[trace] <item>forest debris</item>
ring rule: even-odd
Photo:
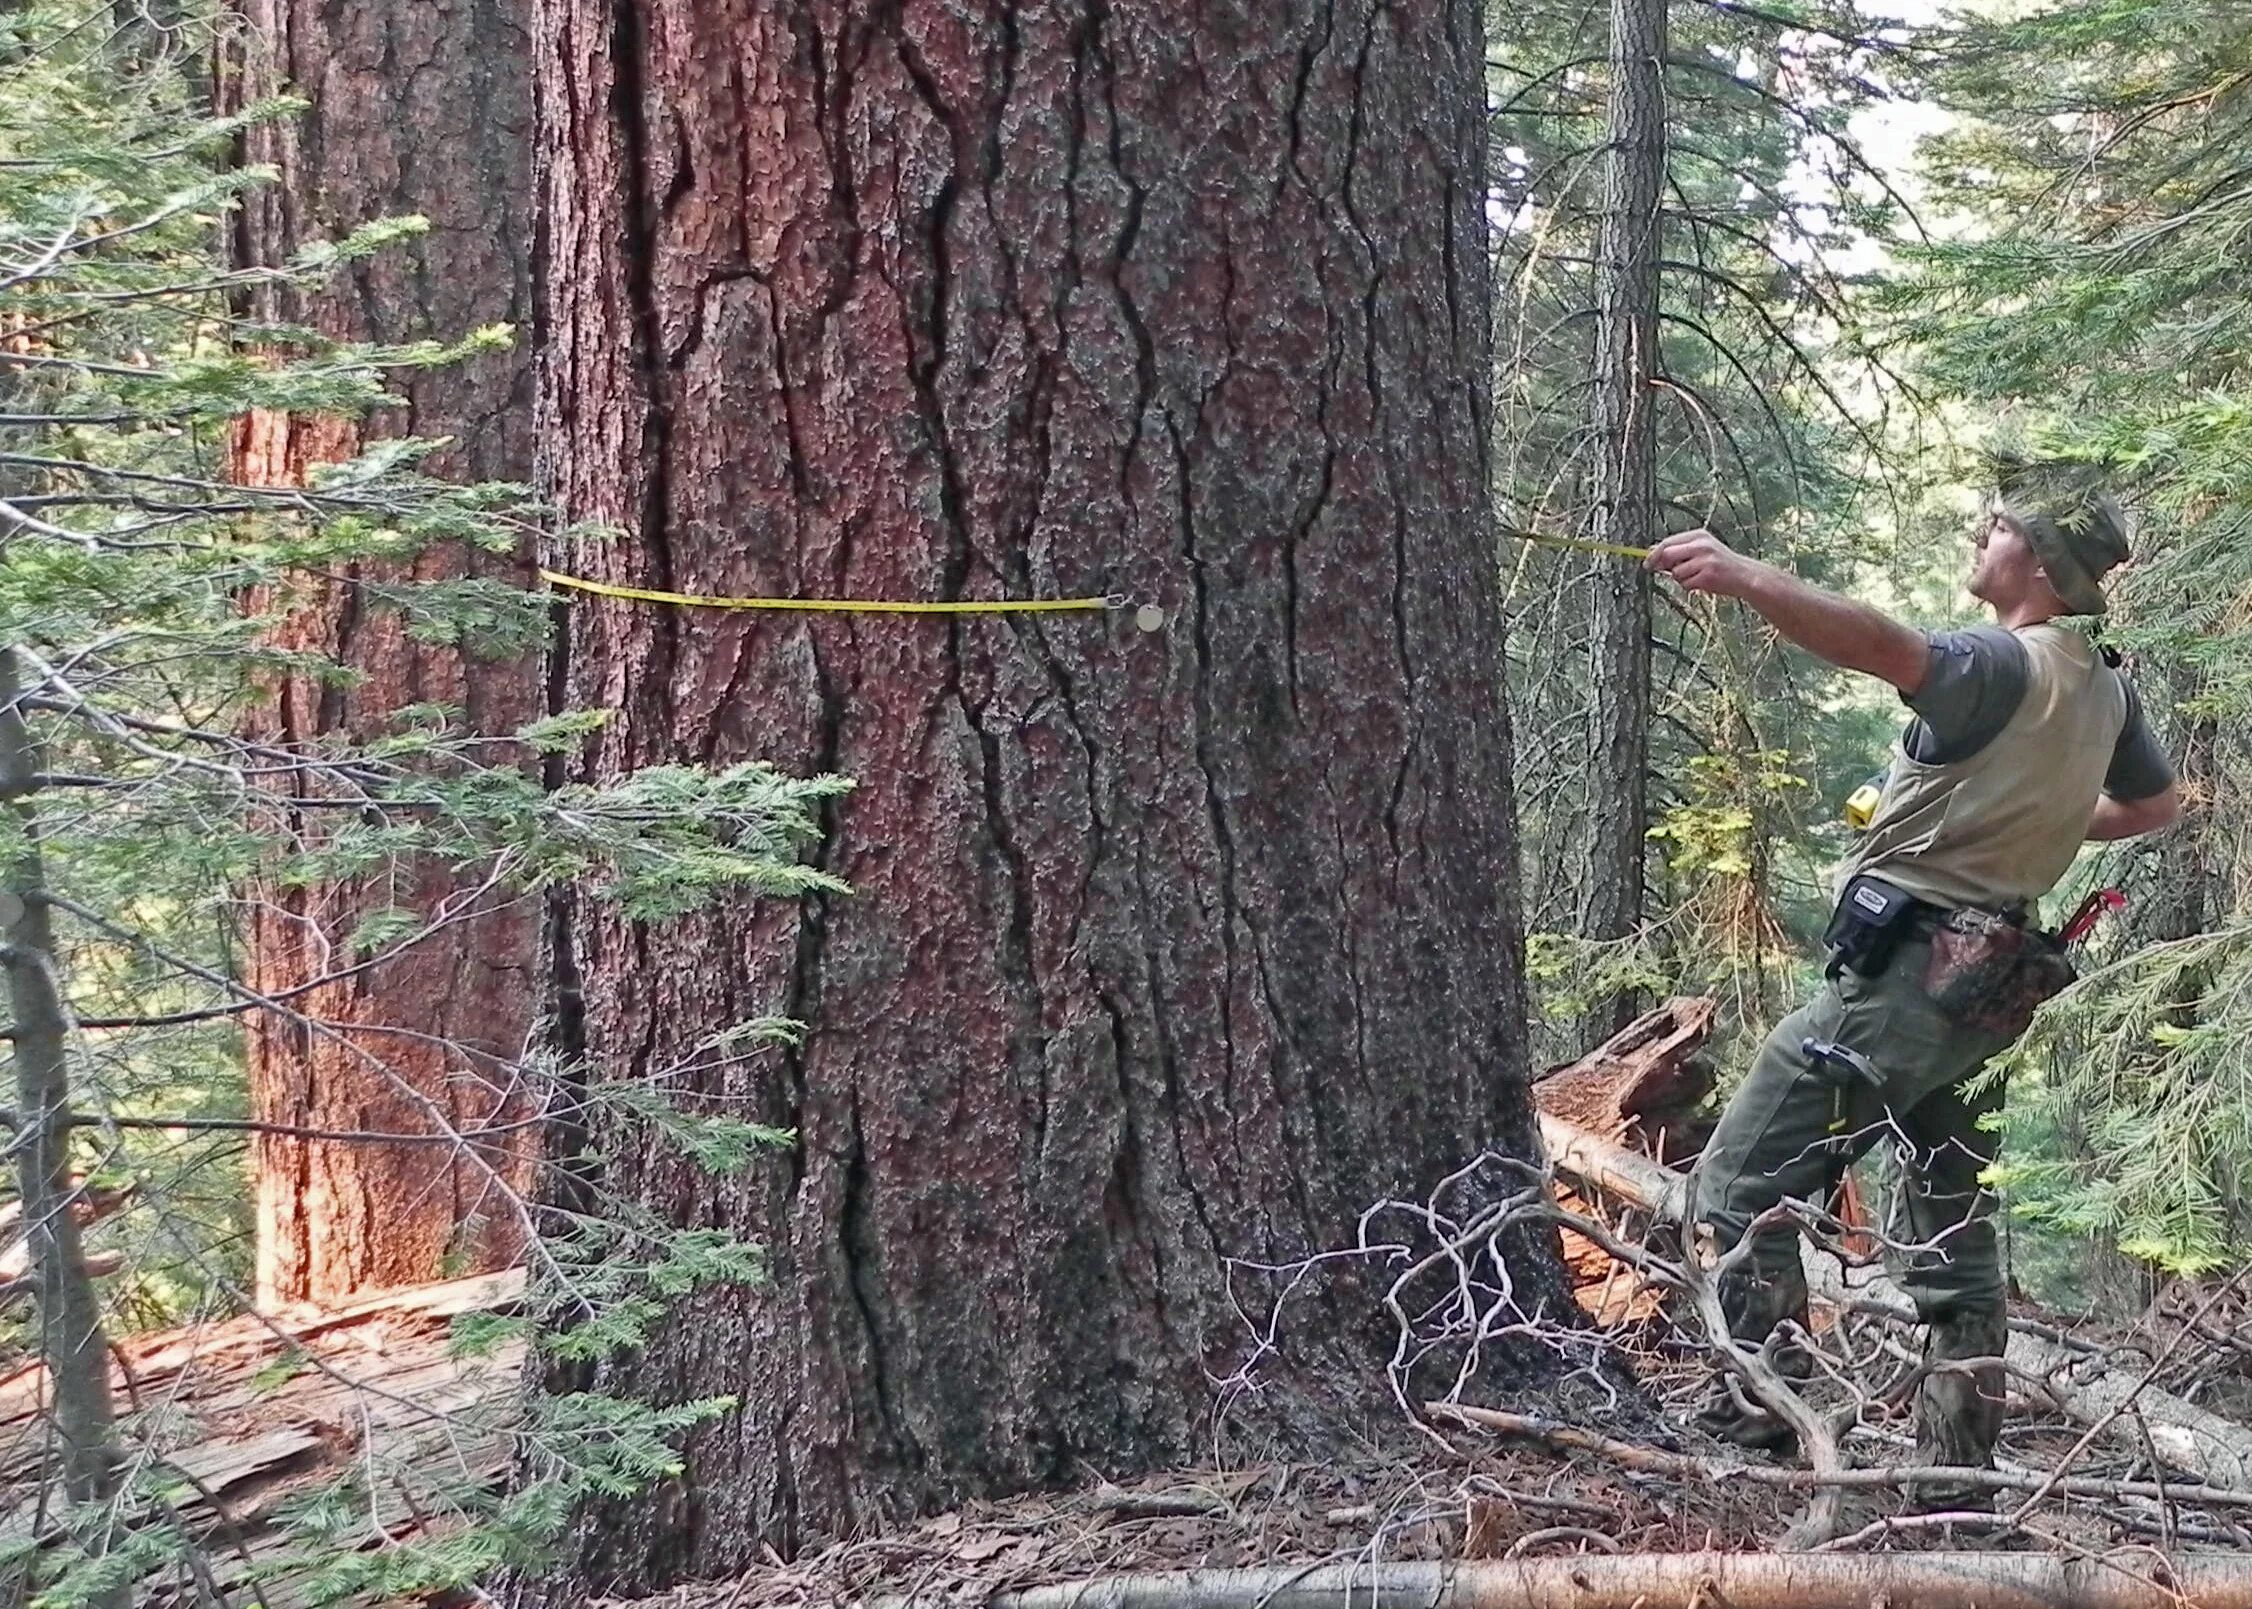
[[[214,1375],[248,1359],[253,1369],[268,1365],[290,1342],[301,1346],[331,1333],[352,1331],[371,1323],[401,1325],[418,1332],[465,1313],[508,1311],[521,1297],[525,1276],[521,1269],[383,1292],[341,1308],[290,1306],[274,1312],[124,1338],[113,1353],[121,1368],[118,1390],[142,1393],[172,1380],[192,1365],[199,1374]],[[0,1426],[36,1411],[44,1385],[43,1367],[33,1363],[0,1378]]]
[[[2086,1425],[2109,1423],[2139,1453],[2143,1436],[2167,1462],[2215,1488],[2252,1488],[2252,1431],[2149,1384],[2143,1378],[2113,1367],[2101,1356],[2012,1325],[2004,1360],[2014,1373],[2041,1382],[2064,1413]],[[1554,1167],[1574,1179],[1667,1220],[1681,1222],[1687,1211],[1686,1179],[1680,1173],[1555,1117],[1543,1115],[1540,1127]],[[1817,1300],[1910,1321],[1912,1309],[1903,1291],[1875,1269],[1851,1269],[1802,1241],[1810,1287]],[[2136,1414],[2120,1411],[2131,1401]]]
[[[1533,1087],[1537,1108],[1607,1140],[1661,1156],[1679,1152],[1683,1126],[1713,1087],[1711,1069],[1698,1055],[1708,1038],[1717,1011],[1714,1001],[1700,997],[1679,997],[1642,1016],[1578,1061],[1551,1068]],[[1656,1316],[1660,1296],[1623,1271],[1600,1247],[1566,1228],[1561,1247],[1579,1305],[1604,1328],[1641,1322]],[[1565,1191],[1560,1202],[1568,1211],[1595,1217],[1595,1206]]]
[[[1227,1498],[1216,1492],[1177,1488],[1160,1491],[1131,1491],[1105,1485],[1089,1498],[1090,1506],[1112,1517],[1126,1519],[1219,1516],[1231,1515],[1235,1508]]]
[[[2120,1559],[2009,1552],[1908,1553],[1869,1555],[1724,1553],[1555,1557],[1530,1560],[1331,1565],[1133,1575],[1004,1593],[989,1599],[989,1609],[1661,1609],[1859,1609],[1885,1603],[1928,1609],[2173,1609],[2186,1601],[2204,1609],[2252,1609],[2252,1560],[2230,1555],[2194,1554],[2161,1559],[2139,1551]]]
[[[1706,997],[1677,997],[1640,1017],[1581,1059],[1549,1070],[1536,1081],[1534,1093],[1538,1107],[1584,1129],[1659,1157],[1679,1154],[1679,1147],[1668,1140],[1708,1096],[1714,1084],[1711,1066],[1696,1055],[1708,1040],[1717,1011],[1716,1002]]]
[[[0,1311],[31,1291],[35,1283],[31,1273],[32,1245],[21,1229],[23,1204],[20,1198],[0,1206],[0,1272]],[[71,1218],[82,1229],[115,1214],[131,1201],[137,1187],[129,1183],[119,1187],[87,1187],[83,1177],[72,1178]],[[88,1253],[83,1260],[88,1276],[99,1277],[117,1272],[124,1264],[123,1254],[113,1250]]]
[[[1538,1122],[1552,1168],[1584,1186],[1598,1189],[1664,1221],[1679,1223],[1686,1218],[1688,1203],[1686,1175],[1544,1110]]]
[[[115,1214],[131,1201],[138,1187],[130,1182],[114,1187],[89,1187],[83,1175],[74,1175],[71,1182],[73,1220],[83,1227]],[[0,1275],[14,1277],[28,1268],[28,1252],[21,1229],[23,1203],[19,1198],[0,1205],[0,1241],[7,1242],[8,1250],[0,1255]]]
[[[292,1426],[239,1440],[224,1441],[179,1451],[164,1459],[164,1466],[192,1482],[201,1494],[216,1497],[250,1479],[268,1476],[280,1471],[300,1467],[302,1461],[325,1450],[325,1438],[313,1429]]]
[[[2016,1492],[2045,1492],[2096,1498],[2133,1498],[2220,1507],[2252,1508],[2252,1489],[2223,1489],[2210,1486],[2017,1473],[1969,1468],[1908,1467],[1822,1471],[1751,1462],[1723,1462],[1644,1446],[1537,1416],[1444,1403],[1426,1405],[1432,1416],[1534,1441],[1558,1450],[1598,1456],[1630,1472],[1703,1482],[1738,1480],[1787,1489],[1827,1487],[1893,1489],[1925,1484]]]
[[[37,1281],[25,1267],[11,1276],[4,1272],[7,1263],[29,1264],[28,1253],[18,1256],[25,1244],[20,1242],[6,1253],[0,1253],[0,1310],[4,1310],[34,1290]],[[121,1271],[125,1261],[123,1254],[113,1249],[84,1254],[82,1261],[88,1277],[104,1277]]]
[[[178,1507],[190,1526],[215,1533],[210,1563],[223,1587],[288,1542],[268,1521],[285,1499],[316,1490],[346,1469],[431,1470],[450,1480],[499,1481],[508,1471],[523,1352],[522,1341],[506,1338],[481,1360],[459,1356],[451,1344],[451,1320],[464,1313],[508,1310],[521,1296],[522,1275],[510,1272],[387,1292],[339,1310],[294,1309],[121,1340],[112,1350],[113,1378],[147,1457],[190,1488]],[[43,1370],[34,1364],[0,1381],[0,1538],[24,1541],[52,1510]],[[386,1489],[370,1500],[370,1522],[398,1539],[422,1530],[424,1517],[410,1491]],[[292,1600],[285,1583],[267,1579],[263,1596],[277,1605]]]

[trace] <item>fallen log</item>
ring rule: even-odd
[[[1560,1451],[1589,1453],[1630,1472],[1705,1483],[1740,1481],[1794,1490],[1821,1488],[1882,1489],[1934,1485],[1999,1492],[2046,1493],[2094,1498],[2130,1498],[2252,1509],[2252,1490],[2227,1489],[2195,1484],[2010,1473],[1988,1469],[1942,1466],[1839,1470],[1833,1473],[1777,1465],[1709,1460],[1625,1441],[1535,1415],[1434,1402],[1425,1409],[1436,1420],[1448,1420],[1539,1443]]]
[[[1687,1178],[1682,1173],[1553,1115],[1543,1113],[1538,1120],[1552,1168],[1666,1220],[1679,1223],[1687,1216]]]
[[[2144,1382],[2142,1377],[2110,1366],[2099,1356],[2013,1327],[2004,1360],[2012,1372],[2041,1381],[2065,1413],[2084,1425],[2106,1425],[2135,1451],[2144,1451],[2143,1434],[2166,1462],[2214,1487],[2252,1488],[2252,1431]],[[1585,1184],[1677,1224],[1687,1216],[1687,1180],[1683,1174],[1546,1114],[1540,1125],[1553,1167]],[[1904,1292],[1882,1274],[1856,1269],[1850,1277],[1840,1262],[1802,1241],[1810,1287],[1825,1301],[1909,1317],[1913,1310]]]
[[[986,1609],[1535,1609],[1863,1609],[1872,1604],[1912,1605],[1921,1609],[2252,1609],[2252,1560],[2225,1554],[2190,1554],[2162,1561],[2140,1551],[2121,1561],[2012,1551],[1853,1555],[1719,1553],[1553,1557],[1534,1560],[1295,1566],[1128,1575],[1000,1593],[986,1600]]]
[[[0,1306],[1,1313],[32,1293],[37,1281],[32,1269],[32,1241],[22,1233],[23,1204],[20,1198],[0,1207]],[[132,1200],[138,1187],[130,1183],[120,1187],[88,1188],[83,1176],[73,1176],[70,1215],[81,1230],[116,1213]],[[105,1277],[122,1269],[125,1260],[122,1253],[112,1250],[85,1253],[85,1272],[91,1277]]]
[[[1669,1139],[1693,1114],[1713,1088],[1711,1065],[1700,1056],[1718,1011],[1716,1001],[1701,997],[1678,997],[1643,1015],[1579,1060],[1550,1068],[1535,1081],[1537,1107],[1609,1139],[1636,1144],[1651,1155],[1664,1156],[1673,1152]]]
[[[1679,1152],[1713,1081],[1711,1065],[1701,1054],[1718,1011],[1716,1001],[1699,997],[1679,997],[1643,1015],[1580,1059],[1550,1068],[1534,1082],[1535,1107],[1600,1138],[1661,1159]],[[1621,1267],[1599,1246],[1567,1228],[1560,1239],[1577,1303],[1605,1330],[1655,1320],[1662,1307],[1662,1294],[1621,1275]],[[1569,1211],[1592,1216],[1593,1206],[1564,1191],[1559,1202]]]

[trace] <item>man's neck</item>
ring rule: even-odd
[[[2065,612],[2059,600],[2026,600],[2007,609],[1993,605],[1997,623],[2006,629],[2016,631],[2057,619]]]

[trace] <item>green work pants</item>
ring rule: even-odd
[[[1916,1414],[1922,1463],[1986,1465],[2001,1421],[2000,1371],[1952,1362],[2000,1355],[2005,1294],[1990,1194],[1979,1178],[1994,1159],[1998,1137],[1980,1123],[2003,1099],[1998,1085],[1972,1095],[1964,1087],[2009,1040],[1961,1027],[1942,1016],[1922,989],[1929,941],[1910,940],[1876,979],[1844,971],[1770,1033],[1697,1164],[1692,1183],[1692,1221],[1708,1226],[1723,1253],[1737,1245],[1760,1214],[1787,1198],[1821,1202],[1851,1162],[1880,1140],[1894,1143],[1901,1160],[1901,1187],[1889,1237],[1907,1249],[1895,1257],[1896,1273],[1930,1331]],[[1807,1295],[1796,1230],[1788,1225],[1761,1232],[1743,1266],[1721,1282],[1720,1294],[1737,1339],[1758,1342],[1782,1321],[1804,1315]],[[1801,1047],[1806,1039],[1834,1042],[1865,1055],[1881,1074],[1881,1088],[1809,1057]]]

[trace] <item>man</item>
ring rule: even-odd
[[[1993,626],[1927,634],[1731,550],[1708,531],[1692,531],[1660,543],[1647,563],[1691,591],[1742,599],[1788,639],[1831,663],[1890,682],[1912,714],[1875,816],[1842,869],[1831,976],[1819,996],[1774,1029],[1728,1107],[1692,1178],[1692,1215],[1723,1252],[1739,1244],[1758,1215],[1786,1199],[1820,1199],[1850,1161],[1881,1136],[1895,1139],[1903,1157],[1904,1283],[1927,1330],[1915,1406],[1918,1465],[1989,1467],[2002,1422],[2005,1312],[1990,1193],[1978,1183],[1998,1143],[1981,1121],[2000,1105],[2000,1089],[1967,1087],[2015,1033],[1942,1011],[1924,982],[1935,934],[1973,926],[1981,910],[2023,920],[2066,870],[2083,840],[2123,838],[2164,828],[2179,814],[2174,778],[2128,684],[2085,631],[2063,620],[2105,611],[2101,578],[2128,555],[2122,516],[2114,499],[2074,466],[2029,464],[2011,471],[1979,538],[1969,590],[1993,611]],[[1755,1346],[1805,1311],[1806,1293],[1795,1230],[1766,1229],[1719,1289],[1735,1337]],[[1786,1447],[1790,1433],[1721,1378],[1703,1420],[1744,1445]],[[1924,1512],[1991,1506],[1987,1492],[1913,1487],[1908,1504]]]

